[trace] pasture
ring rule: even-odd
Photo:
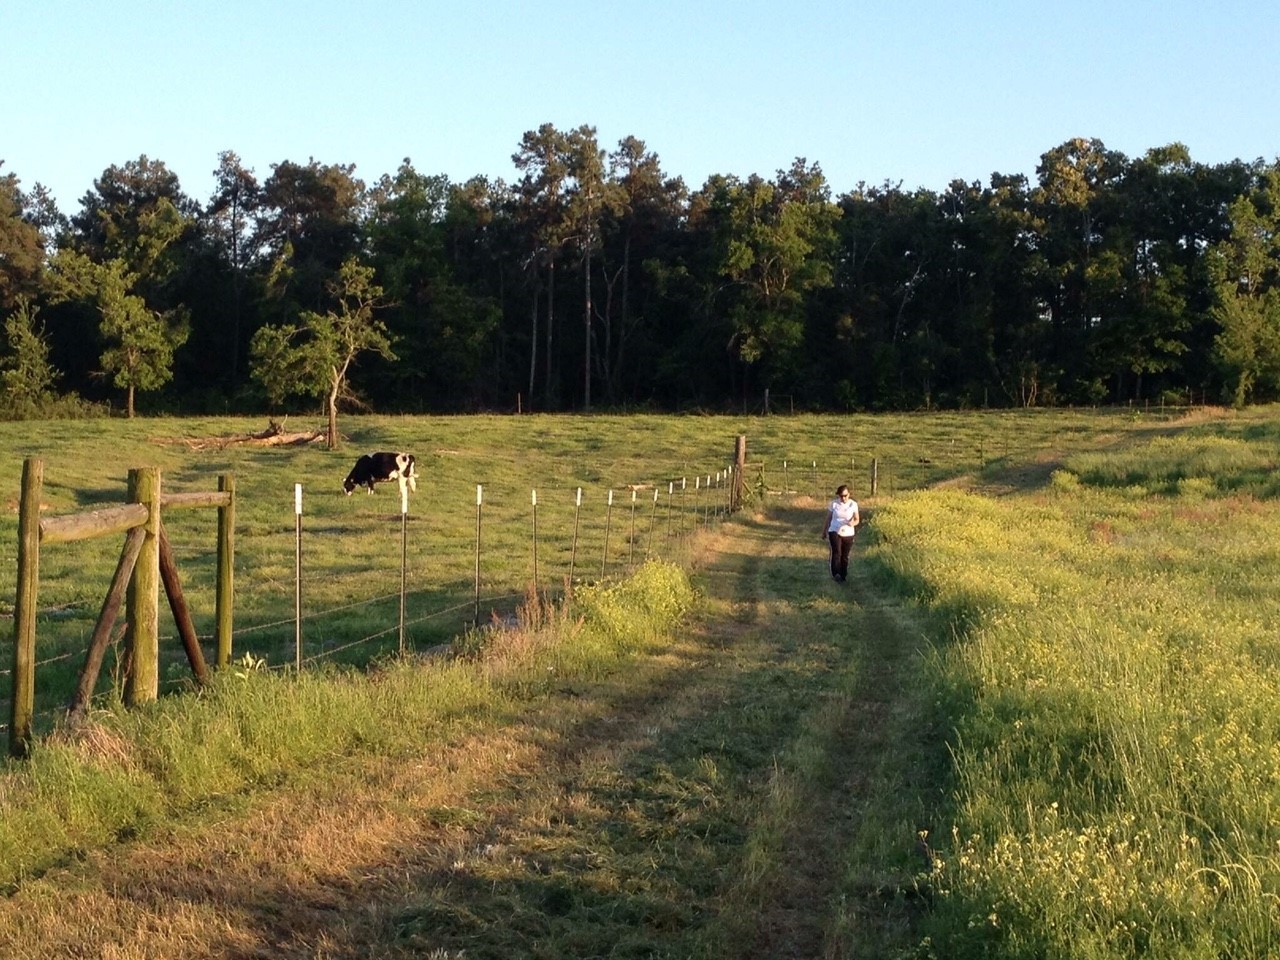
[[[536,558],[538,590],[558,596],[572,571],[575,581],[619,574],[648,556],[673,557],[687,532],[723,502],[736,436],[747,436],[749,493],[826,495],[840,481],[866,495],[873,459],[878,461],[881,493],[919,486],[983,466],[1022,462],[1035,451],[1099,429],[1095,415],[1025,414],[858,417],[351,417],[344,449],[331,453],[315,443],[301,446],[209,445],[212,439],[244,436],[260,429],[261,422],[235,418],[70,421],[0,424],[0,487],[5,507],[0,524],[0,613],[11,612],[15,586],[15,513],[24,457],[45,460],[44,515],[58,515],[123,501],[129,467],[157,466],[166,492],[213,491],[222,472],[236,479],[235,651],[279,668],[294,662],[298,528],[294,485],[302,484],[302,658],[361,664],[397,647],[402,543],[400,505],[394,485],[345,497],[341,481],[361,452],[401,449],[416,453],[421,480],[406,517],[406,618],[411,648],[422,649],[449,642],[476,614],[509,616],[533,584]],[[36,712],[45,729],[73,683],[121,547],[118,537],[48,547],[41,555]],[[165,521],[198,633],[211,633],[215,579],[215,519],[210,511],[175,512]],[[162,691],[182,688],[191,675],[171,630],[161,660]],[[106,693],[121,686],[118,658],[109,658],[99,690]],[[476,601],[477,486],[482,487],[479,605]],[[537,491],[537,555],[535,559],[532,494]],[[1123,426],[1127,413],[1100,418]]]
[[[860,417],[592,417],[352,418],[341,454],[311,448],[194,450],[175,439],[245,432],[258,425],[228,419],[42,424],[39,443],[7,424],[0,484],[15,491],[22,456],[43,456],[51,513],[121,496],[128,466],[158,464],[172,489],[209,489],[220,471],[238,476],[237,655],[251,655],[206,695],[170,697],[146,712],[100,714],[96,742],[60,739],[5,774],[0,852],[11,905],[39,934],[3,940],[7,956],[34,957],[74,938],[111,888],[173,890],[210,871],[198,850],[221,849],[210,923],[166,897],[111,894],[121,956],[217,956],[258,949],[280,956],[536,956],[1267,957],[1280,949],[1280,767],[1276,763],[1280,603],[1280,432],[1275,409],[1165,416],[1147,411],[1060,411]],[[397,586],[400,519],[394,486],[346,499],[339,484],[357,453],[373,449],[408,449],[419,457],[419,490],[408,519],[415,604],[461,605],[456,622],[415,626],[414,651],[452,641],[457,661],[392,663],[385,639],[356,645],[294,680],[269,667],[285,662],[293,628],[250,629],[292,616],[295,482],[307,489],[307,595],[317,610],[346,608],[307,624],[315,651],[377,633],[392,615],[369,602]],[[626,556],[616,513],[617,555],[602,577],[604,494],[724,469],[737,434],[748,436],[748,508],[729,522],[698,526],[686,501],[679,536],[634,534],[657,564]],[[558,596],[569,565],[574,489],[584,488],[575,606],[525,605],[515,631],[467,632],[479,483],[485,487],[485,599],[530,595],[529,489],[539,490],[540,589]],[[69,650],[90,630],[119,545],[97,554],[42,558],[40,643]],[[817,522],[836,483],[849,481],[867,516],[848,589],[826,578]],[[194,607],[208,609],[213,545],[207,519],[175,516],[174,543]],[[252,822],[292,839],[296,868]],[[51,869],[74,849],[96,851],[85,866]],[[361,829],[339,816],[350,804],[376,815]],[[331,892],[356,874],[371,879],[330,904]],[[370,674],[325,669],[337,659],[373,668]],[[248,894],[232,878],[275,877]],[[867,490],[872,458],[880,467],[878,496]],[[299,808],[314,824],[275,819]],[[111,849],[141,845],[125,865]],[[208,952],[183,948],[196,929]],[[196,827],[204,810],[221,825]]]

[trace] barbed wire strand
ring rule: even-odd
[[[311,655],[303,659],[303,664],[313,662],[390,634],[399,631],[399,623],[361,638]],[[447,614],[471,608],[474,601],[467,601],[406,621],[404,625],[407,628]],[[481,602],[486,604],[520,598],[526,595],[522,593],[516,593],[483,598]]]

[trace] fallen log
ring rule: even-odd
[[[192,450],[223,449],[231,445],[244,444],[266,446],[300,445],[326,441],[326,434],[324,430],[299,431],[285,431],[283,422],[271,420],[266,428],[259,432],[215,437],[193,438],[182,438],[178,440]]]

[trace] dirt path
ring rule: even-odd
[[[920,631],[901,608],[880,598],[856,555],[849,584],[835,584],[826,573],[820,504],[796,504],[708,537],[696,580],[706,599],[698,621],[664,655],[641,658],[616,675],[569,683],[527,705],[519,723],[464,730],[408,763],[341,757],[298,788],[222,810],[214,821],[94,852],[0,902],[0,956],[13,960],[199,958],[615,957],[882,957],[912,943],[913,876],[925,866],[915,841],[942,798],[945,755],[918,692]]]

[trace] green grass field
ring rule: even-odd
[[[1062,411],[849,417],[560,417],[348,418],[346,448],[192,450],[176,440],[252,431],[261,424],[232,420],[99,421],[32,425],[0,424],[0,489],[15,502],[23,456],[45,458],[47,512],[61,514],[122,497],[129,466],[159,465],[169,489],[212,489],[221,471],[237,474],[237,651],[286,663],[292,634],[295,482],[306,485],[306,600],[327,613],[306,623],[315,652],[394,625],[394,610],[363,602],[398,589],[400,519],[394,486],[346,499],[338,485],[358,451],[403,448],[418,454],[422,478],[410,515],[413,611],[462,605],[450,622],[423,621],[412,635],[415,650],[450,641],[469,655],[422,688],[414,667],[393,669],[374,701],[361,674],[318,669],[297,691],[243,666],[206,697],[162,697],[162,708],[112,720],[102,746],[49,747],[0,783],[0,867],[12,890],[73,848],[96,849],[210,806],[225,811],[304,782],[319,756],[404,756],[414,748],[394,727],[445,731],[459,721],[494,743],[536,695],[546,718],[590,711],[598,685],[619,703],[663,674],[663,649],[679,650],[686,588],[650,567],[633,593],[585,591],[595,628],[580,634],[574,614],[514,635],[545,638],[492,657],[482,635],[459,636],[473,587],[476,483],[485,485],[483,573],[485,597],[525,595],[532,576],[530,489],[539,492],[540,587],[557,594],[569,569],[575,488],[583,488],[577,580],[599,579],[606,492],[615,490],[609,580],[626,584],[629,496],[673,481],[726,469],[737,434],[748,436],[749,533],[768,565],[735,535],[700,527],[692,492],[638,524],[645,550],[691,571],[708,640],[682,654],[696,672],[727,653],[715,637],[737,637],[744,651],[713,669],[725,691],[714,725],[691,714],[679,739],[652,748],[651,773],[609,789],[641,791],[631,829],[665,837],[661,797],[696,817],[701,872],[687,873],[694,837],[672,833],[669,858],[654,848],[647,902],[673,927],[651,932],[647,956],[743,956],[764,941],[746,918],[769,908],[767,889],[808,889],[812,870],[787,849],[822,851],[830,886],[811,907],[823,927],[822,956],[979,957],[1269,957],[1280,948],[1280,510],[1280,411]],[[120,544],[55,544],[42,559],[40,657],[76,650],[91,629]],[[852,606],[812,575],[815,517],[838,482],[850,482],[867,515]],[[548,897],[579,897],[567,879],[549,893],[512,863],[501,903],[450,895],[414,906],[414,938],[453,924],[458,945],[473,910],[543,925]],[[213,515],[177,514],[171,533],[202,631],[211,621]],[[628,886],[643,848],[591,851],[593,868]],[[542,956],[563,955],[612,909],[607,901],[551,937]],[[0,518],[0,604],[13,597],[13,509]],[[862,733],[865,689],[882,694],[886,743]],[[351,662],[383,664],[395,636],[353,648]],[[520,789],[543,804],[563,789],[534,775]],[[521,863],[556,857],[543,825]],[[903,908],[870,940],[865,925],[892,901]],[[851,762],[874,782],[851,790],[836,771]],[[208,726],[240,733],[221,748],[193,735]],[[686,900],[699,887],[722,912],[691,913]],[[750,606],[729,604],[736,578],[755,584]],[[57,797],[57,830],[38,814],[40,797]],[[775,649],[747,668],[746,640]],[[570,860],[586,840],[556,828]],[[853,633],[825,637],[834,612]],[[877,497],[867,489],[873,458],[880,469]],[[515,954],[494,932],[491,955]]]
[[[253,434],[264,424],[246,419],[154,419],[0,423],[0,487],[6,507],[0,525],[0,612],[10,612],[16,584],[16,510],[24,458],[44,460],[43,514],[57,516],[124,501],[130,467],[159,467],[165,491],[214,490],[222,472],[236,477],[235,650],[280,667],[295,662],[295,583],[299,550],[294,485],[303,484],[302,551],[303,657],[361,663],[398,646],[402,521],[394,484],[346,498],[340,484],[359,452],[399,448],[416,453],[421,479],[405,522],[407,642],[417,649],[445,643],[476,616],[477,486],[482,486],[479,619],[509,614],[534,581],[534,491],[537,495],[537,587],[558,594],[571,572],[577,581],[615,575],[649,555],[670,557],[685,533],[723,508],[736,436],[747,436],[749,493],[826,495],[842,481],[867,494],[874,460],[881,493],[917,487],[976,469],[1023,462],[1036,451],[1070,444],[1072,436],[1131,426],[1131,414],[1031,413],[860,417],[348,417],[344,450],[330,453],[317,444],[277,447],[234,444],[206,446],[211,439]],[[36,712],[46,727],[72,687],[120,551],[122,536],[49,546],[41,552]],[[215,510],[171,511],[166,522],[197,631],[212,634],[215,576]],[[161,682],[173,690],[190,675],[164,608]],[[112,651],[98,689],[105,694],[120,686],[118,651]]]

